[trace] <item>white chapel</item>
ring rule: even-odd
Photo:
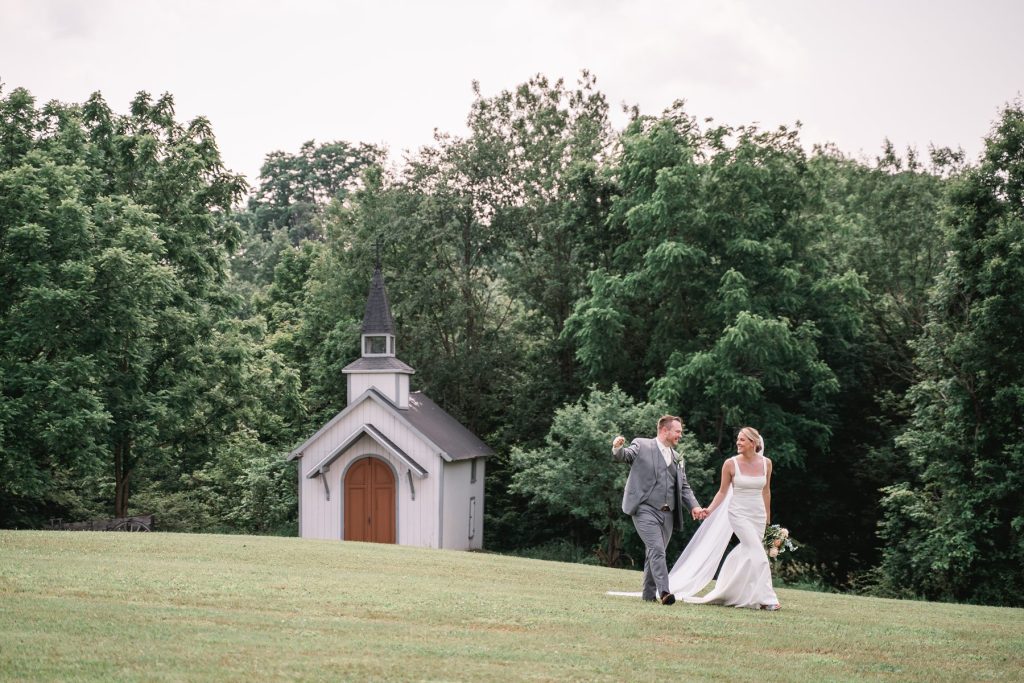
[[[362,326],[361,357],[342,369],[347,377],[347,406],[287,456],[298,463],[299,537],[376,542],[449,549],[480,549],[483,545],[484,480],[486,458],[494,451],[421,392],[410,392],[410,377],[416,371],[396,357],[394,325],[379,263],[374,270]]]

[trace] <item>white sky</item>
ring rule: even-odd
[[[4,93],[25,86],[40,101],[81,102],[98,89],[113,109],[124,113],[137,90],[174,95],[179,121],[203,114],[211,120],[227,166],[254,182],[265,154],[277,150],[296,152],[307,139],[385,144],[394,156],[431,142],[433,129],[462,135],[472,98],[471,82],[478,79],[485,97],[515,86],[539,72],[574,83],[581,69],[590,69],[612,106],[616,126],[621,128],[620,104],[637,104],[644,113],[658,114],[675,99],[685,99],[690,114],[728,124],[758,123],[766,128],[802,120],[804,144],[832,141],[849,154],[874,158],[887,136],[899,147],[960,146],[974,159],[1001,107],[1024,92],[1024,3],[1020,0],[553,0],[492,1],[484,0],[0,0],[0,79]]]

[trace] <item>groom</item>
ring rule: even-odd
[[[678,416],[665,415],[659,419],[657,439],[637,438],[626,448],[624,436],[616,436],[612,444],[612,453],[614,460],[631,464],[623,497],[622,510],[630,516],[646,548],[644,570],[643,599],[669,605],[675,603],[675,596],[669,592],[666,547],[674,527],[682,528],[684,503],[695,521],[705,516],[688,483],[683,464],[674,450],[682,434],[682,421]]]

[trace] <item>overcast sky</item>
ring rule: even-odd
[[[277,150],[295,152],[307,139],[385,144],[395,157],[431,141],[434,129],[462,135],[476,79],[486,97],[515,86],[537,73],[574,82],[582,69],[591,70],[615,111],[614,124],[622,126],[621,104],[638,105],[643,113],[657,114],[677,99],[686,99],[689,113],[729,124],[758,123],[765,127],[803,122],[803,143],[833,142],[849,154],[874,158],[887,136],[899,147],[960,146],[974,159],[1001,107],[1024,91],[1024,2],[1018,0],[583,0],[499,2],[484,0],[364,0],[0,0],[0,79],[5,94],[24,86],[40,101],[80,102],[99,90],[114,110],[124,113],[137,90],[173,94],[179,121],[202,115],[211,120],[227,166],[255,180],[265,154]]]

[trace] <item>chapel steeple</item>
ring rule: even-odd
[[[361,331],[361,357],[344,368],[342,372],[347,375],[348,400],[349,404],[371,387],[386,397],[400,409],[408,409],[409,387],[409,376],[416,371],[395,356],[395,329],[381,271],[378,246],[378,254],[367,299]]]
[[[391,314],[379,261],[375,267],[366,304],[362,329],[362,356],[395,356],[394,322]]]

